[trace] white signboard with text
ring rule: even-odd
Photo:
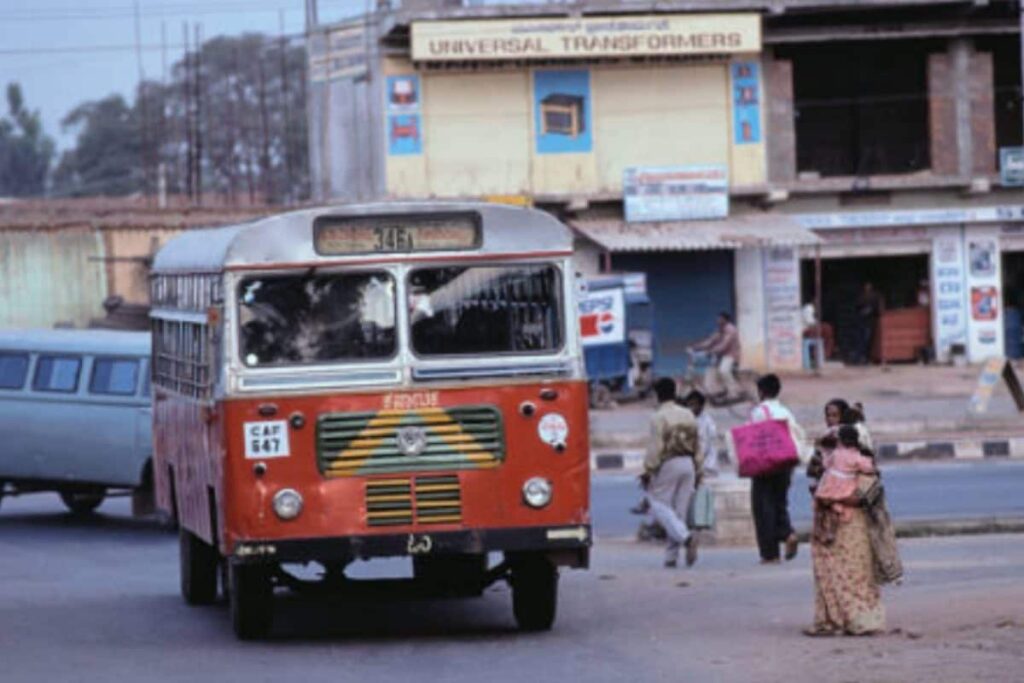
[[[933,327],[937,360],[944,362],[949,361],[950,349],[953,344],[963,344],[965,351],[968,345],[967,322],[968,315],[967,304],[967,291],[963,244],[963,230],[960,226],[941,229],[936,229],[933,241],[933,250],[931,262],[933,290]]]
[[[1004,356],[1004,333],[1003,329],[1001,256],[998,227],[988,229],[974,228],[966,231],[964,243],[968,290],[966,300],[969,311],[968,322],[968,357],[971,363],[984,362],[993,356]]]
[[[624,170],[623,186],[625,217],[627,222],[639,222],[714,219],[727,217],[729,208],[728,189],[728,171],[725,166],[715,165],[694,166],[631,167]]]
[[[579,302],[581,339],[584,346],[594,346],[602,344],[621,343],[625,341],[625,307],[624,294],[621,288],[587,291]]]
[[[800,270],[797,250],[793,248],[771,248],[763,250],[763,277],[766,333],[768,364],[771,369],[799,369],[802,365],[802,320],[800,308]]]

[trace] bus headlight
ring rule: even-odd
[[[524,483],[523,490],[523,500],[530,506],[534,508],[543,508],[550,502],[552,495],[552,483],[543,477],[534,477],[529,479]]]
[[[291,520],[297,517],[301,513],[303,505],[303,500],[301,495],[293,489],[288,488],[278,491],[273,498],[273,508],[276,515],[283,520]]]

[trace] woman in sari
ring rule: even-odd
[[[803,631],[807,635],[869,635],[881,632],[885,627],[885,615],[875,571],[875,562],[868,529],[868,517],[855,495],[848,500],[836,503],[814,500],[814,526],[810,543],[815,584],[815,613],[813,626]],[[819,444],[819,449],[808,468],[808,474],[814,480],[821,476],[823,469],[823,455],[836,447],[837,424],[833,422],[837,412],[842,422],[853,422],[845,410],[845,401],[833,400],[826,407],[826,420],[829,430]],[[866,432],[861,422],[857,430]]]

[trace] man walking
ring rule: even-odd
[[[718,358],[717,366],[708,373],[708,389],[713,397],[723,396],[732,399],[738,398],[740,394],[740,389],[733,374],[734,370],[740,363],[741,350],[738,331],[729,313],[723,311],[719,313],[717,321],[717,329],[712,335],[692,346],[691,350],[705,351]]]
[[[676,403],[676,384],[671,378],[660,378],[653,386],[659,405],[650,422],[650,434],[641,482],[646,492],[652,515],[665,531],[668,539],[665,557],[665,567],[676,567],[681,546],[686,548],[686,564],[691,567],[697,559],[697,543],[684,522],[690,497],[700,480],[701,466],[698,450],[698,429],[696,419],[691,411]]]
[[[788,493],[791,483],[793,467],[788,467],[783,470],[762,476],[752,477],[751,492],[751,504],[759,550],[762,564],[777,564],[780,560],[780,543],[784,544],[786,561],[796,557],[798,546],[797,537],[791,523],[788,511]],[[757,386],[760,402],[752,411],[750,416],[751,422],[776,419],[784,420],[789,424],[790,432],[799,452],[803,450],[803,432],[790,410],[780,402],[781,382],[776,374],[768,374],[758,379]]]

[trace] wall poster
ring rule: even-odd
[[[760,90],[759,64],[755,62],[737,62],[730,65],[731,83],[732,83],[734,144],[739,145],[760,143],[762,139],[761,131]]]
[[[534,109],[536,152],[540,154],[587,153],[592,151],[592,136],[590,82],[590,75],[588,70],[539,70],[534,72]]]
[[[933,290],[933,327],[937,359],[944,362],[949,359],[950,347],[955,344],[967,345],[966,275],[963,242],[963,230],[959,227],[937,229],[933,242],[931,263]]]
[[[422,153],[422,124],[420,112],[421,102],[420,80],[418,75],[398,75],[386,77],[386,98],[388,154],[393,156],[408,155],[417,155]]]
[[[768,366],[773,369],[799,369],[802,365],[802,321],[800,307],[800,267],[796,249],[789,247],[764,249],[763,257],[764,298],[767,354]]]
[[[968,357],[971,362],[983,362],[992,357],[1004,356],[1004,337],[1002,307],[1002,281],[998,226],[974,226],[965,230],[967,285],[970,294],[966,298],[970,310],[967,321],[968,329]]]

